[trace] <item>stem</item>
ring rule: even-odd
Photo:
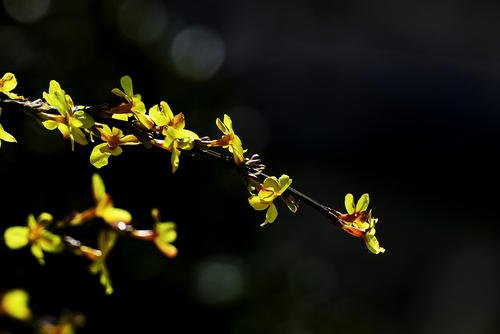
[[[93,106],[86,106],[82,109],[91,114],[96,120],[106,124],[111,124],[116,123],[118,126],[126,129],[132,133],[138,138],[143,141],[162,148],[161,142],[163,138],[159,132],[153,129],[149,130],[136,121],[125,122],[111,119],[112,109],[109,104],[102,104]],[[57,120],[60,116],[55,108],[49,106],[40,99],[35,101],[23,100],[0,99],[0,108],[11,109],[16,109],[35,117],[40,120],[46,120],[48,119]],[[239,170],[239,171],[247,181],[253,174],[260,180],[269,176],[247,164],[240,166],[235,165],[233,161],[233,157],[225,152],[222,153],[210,148],[206,141],[200,140],[198,144],[193,148],[192,153],[198,153],[231,165]],[[327,206],[322,204],[303,193],[292,187],[288,187],[285,192],[294,197],[299,199],[325,216],[336,226],[342,227],[343,223],[339,219],[339,212]]]

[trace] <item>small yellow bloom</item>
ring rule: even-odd
[[[107,223],[114,226],[119,223],[123,223],[127,224],[131,222],[132,218],[131,214],[126,210],[114,207],[112,199],[110,195],[106,193],[105,186],[101,177],[97,174],[93,174],[92,181],[92,186],[93,196],[96,203],[95,210],[95,216],[103,219]]]
[[[116,242],[117,238],[117,233],[113,231],[107,230],[101,230],[98,236],[98,246],[101,252],[100,256],[96,258],[90,266],[89,269],[92,274],[100,274],[100,283],[104,286],[106,294],[113,294],[113,288],[108,269],[105,262],[110,252],[114,246]]]
[[[111,109],[113,113],[113,118],[121,120],[127,121],[129,116],[134,115],[147,129],[153,129],[154,123],[150,117],[146,113],[146,108],[143,102],[140,94],[134,94],[132,80],[130,76],[126,75],[120,79],[120,83],[123,90],[116,88],[112,89],[112,93],[116,95],[125,99],[126,103],[123,103],[116,107]]]
[[[167,102],[161,101],[159,107],[157,104],[149,109],[149,115],[152,119],[163,135],[167,135],[167,128],[172,127],[176,129],[184,129],[185,125],[185,119],[183,113],[179,113],[174,116],[172,111]]]
[[[0,314],[3,313],[11,317],[19,320],[26,321],[30,320],[32,316],[32,313],[28,305],[29,301],[29,297],[28,293],[24,290],[20,289],[14,289],[9,291],[8,291],[0,297]]]
[[[291,185],[292,181],[289,176],[284,174],[278,180],[275,176],[267,177],[260,186],[258,193],[253,195],[248,198],[249,203],[254,209],[259,211],[267,209],[266,214],[266,218],[264,222],[260,225],[263,226],[269,223],[273,223],[277,217],[278,213],[275,205],[273,202],[277,197],[281,196],[286,189]],[[293,212],[292,208],[290,208]]]
[[[230,117],[225,114],[222,122],[218,117],[216,123],[219,129],[223,132],[223,136],[220,139],[211,141],[211,146],[221,146],[228,149],[233,155],[234,160],[235,164],[240,165],[244,164],[244,152],[247,151],[243,149],[241,140],[235,133],[232,126],[232,121]]]
[[[154,227],[154,237],[153,241],[160,251],[166,255],[167,257],[172,258],[176,256],[178,252],[177,248],[172,244],[177,238],[176,225],[174,222],[160,222],[159,211],[158,209],[152,209],[152,215],[155,222]]]
[[[171,152],[171,159],[172,171],[173,173],[178,169],[179,165],[179,158],[182,150],[189,150],[193,148],[195,139],[199,138],[197,134],[191,131],[184,129],[177,129],[171,126],[167,128],[167,133],[163,143],[164,148]]]
[[[9,98],[18,100],[21,99],[25,99],[21,96],[19,96],[11,91],[17,86],[17,81],[15,75],[9,72],[4,74],[2,78],[0,78],[0,92],[3,93],[9,97]]]
[[[43,252],[47,252],[56,253],[62,251],[63,245],[61,237],[50,232],[45,228],[54,220],[51,214],[43,212],[39,215],[37,219],[31,213],[28,217],[27,222],[27,226],[13,226],[6,229],[4,233],[4,238],[7,246],[11,249],[19,249],[31,244],[31,252],[42,266],[45,262]]]
[[[346,214],[339,214],[338,217],[343,224],[342,228],[348,233],[352,235],[363,239],[368,249],[375,254],[384,253],[385,249],[380,246],[375,234],[375,226],[378,220],[378,219],[372,217],[371,210],[368,212],[369,200],[369,195],[366,193],[362,195],[356,204],[354,204],[354,196],[350,193],[345,196],[345,205],[347,212]]]
[[[95,166],[96,168],[100,168],[108,164],[108,160],[111,155],[116,156],[120,155],[122,151],[121,145],[136,145],[141,143],[134,135],[124,135],[122,130],[115,127],[112,128],[112,131],[106,124],[102,124],[98,129],[101,135],[101,139],[105,142],[95,146],[91,153],[90,160],[91,164]]]
[[[63,117],[56,120],[47,120],[42,122],[45,127],[50,130],[58,129],[62,134],[65,139],[70,138],[72,147],[74,151],[74,141],[81,145],[87,145],[88,143],[87,139],[82,129],[88,129],[94,125],[94,119],[82,110],[75,110],[75,106],[71,97],[62,90],[58,82],[51,79],[49,87],[49,92],[43,92],[43,96],[46,102],[57,110]]]

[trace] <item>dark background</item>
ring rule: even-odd
[[[333,207],[343,209],[344,194],[370,192],[375,217],[380,217],[377,234],[387,253],[373,256],[360,241],[331,226],[320,214],[305,206],[294,216],[280,204],[278,221],[262,229],[263,213],[251,210],[245,188],[234,171],[215,161],[182,157],[179,172],[171,175],[169,153],[130,146],[100,171],[117,206],[128,209],[137,221],[147,224],[151,207],[161,208],[163,218],[178,223],[178,258],[167,260],[152,245],[121,238],[108,261],[116,293],[106,297],[97,277],[88,274],[86,261],[69,254],[47,256],[47,264],[41,268],[27,251],[0,250],[0,289],[23,287],[31,293],[31,306],[37,315],[57,316],[64,310],[82,312],[87,323],[79,332],[187,333],[197,331],[224,333],[496,333],[500,332],[498,216],[498,137],[500,98],[500,5],[481,1],[167,1],[120,1],[2,0],[0,16],[0,71],[16,73],[19,83],[16,92],[29,97],[41,97],[51,79],[56,79],[77,104],[96,104],[113,100],[110,91],[124,74],[132,75],[136,92],[141,93],[147,107],[166,99],[174,111],[186,114],[188,128],[202,135],[219,136],[214,120],[227,112],[249,152],[259,152],[273,175],[290,174],[296,188]],[[77,146],[73,153],[57,132],[48,132],[27,116],[4,113],[0,123],[17,138],[18,144],[2,143],[0,154],[1,205],[0,228],[24,224],[28,213],[50,212],[59,217],[91,205],[90,178],[96,170],[87,162],[92,147]],[[24,326],[2,319],[0,325],[20,332]],[[93,241],[93,230],[82,230],[80,236]]]

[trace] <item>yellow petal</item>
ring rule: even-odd
[[[6,245],[11,249],[18,249],[24,247],[28,244],[29,240],[29,228],[25,226],[13,226],[6,229],[4,233],[4,237]]]
[[[101,201],[101,200],[106,194],[105,186],[103,181],[99,174],[95,173],[94,173],[92,177],[92,191],[94,199],[97,202]]]
[[[149,109],[149,115],[153,121],[157,126],[165,126],[169,124],[169,120],[166,115],[162,112],[161,113],[159,106],[155,105]]]
[[[7,292],[2,296],[1,301],[0,308],[4,313],[13,318],[18,319],[23,321],[27,321],[32,317],[31,311],[28,305],[29,299],[29,295],[25,290],[19,289],[14,289]]]
[[[268,208],[270,204],[266,202],[264,202],[256,195],[254,195],[248,198],[249,205],[250,204],[254,209],[259,211],[264,210]]]
[[[288,175],[284,174],[282,175],[281,175],[278,181],[280,189],[279,188],[278,195],[280,195],[292,184],[292,180]]]
[[[374,234],[368,233],[367,233],[365,237],[365,242],[367,247],[371,252],[375,254],[384,253],[385,251],[385,249],[381,247],[380,246],[378,241]]]
[[[129,223],[132,219],[132,218],[131,214],[127,211],[126,210],[112,207],[107,207],[109,208],[106,208],[102,211],[100,216],[108,223],[114,225],[120,222]]]
[[[133,86],[131,77],[127,75],[126,75],[122,77],[121,76],[120,83],[124,93],[131,98],[133,97]]]
[[[84,133],[80,128],[76,127],[72,127],[71,130],[71,134],[76,142],[81,145],[83,146],[88,144],[88,142]]]
[[[354,214],[355,210],[354,202],[354,198],[352,194],[350,193],[348,193],[345,197],[345,207],[349,215],[350,214]]]
[[[216,120],[216,124],[219,129],[225,134],[229,134],[229,130],[223,122],[218,118]]]
[[[56,253],[61,252],[63,249],[63,243],[61,237],[50,232],[46,230],[44,230],[38,242],[42,249],[47,252]]]
[[[98,168],[102,168],[102,167],[107,165],[108,163],[108,159],[111,154],[107,148],[108,148],[107,143],[103,143],[96,145],[93,149],[90,156],[90,162],[94,167]]]
[[[226,114],[224,114],[224,120],[223,122],[226,127],[227,128],[229,133],[234,133],[232,125],[232,121],[230,117]]]
[[[171,154],[171,161],[172,169],[172,173],[175,173],[179,166],[180,162],[179,155],[180,157],[180,151],[176,146],[174,143],[173,148]]]
[[[167,102],[163,101],[161,101],[160,104],[160,108],[162,112],[166,117],[167,118],[169,123],[173,121],[174,117],[173,113]]]
[[[0,92],[9,92],[14,89],[17,85],[17,81],[15,75],[12,73],[8,72],[3,75],[3,76],[0,80]]]
[[[269,223],[273,223],[277,217],[278,215],[278,213],[275,205],[271,203],[267,211],[266,212],[266,218],[265,222],[260,226],[263,226]]]
[[[280,190],[280,186],[276,177],[272,176],[271,177],[267,177],[263,182],[262,184],[264,188],[268,189],[272,189],[272,191],[277,192]]]
[[[44,265],[45,264],[44,255],[41,246],[37,244],[33,244],[31,247],[31,252],[33,255],[38,261],[40,265]]]
[[[369,195],[370,194],[366,193],[361,196],[356,205],[355,212],[359,212],[366,211],[368,207],[369,203]]]
[[[43,121],[42,123],[45,128],[49,130],[53,130],[58,128],[59,123],[55,121],[51,120],[45,120],[47,121]]]
[[[162,253],[164,253],[167,257],[172,258],[176,256],[178,252],[177,248],[173,245],[169,243],[165,243],[155,239],[155,243],[156,245]]]
[[[176,227],[175,223],[171,222],[164,222],[162,223],[156,223],[155,226],[155,230],[158,235],[157,239],[162,240],[160,241],[170,243],[174,241],[175,241],[177,237],[177,233],[175,229]]]
[[[3,140],[9,142],[16,142],[16,139],[10,134],[4,130],[1,124],[0,125],[0,140]]]

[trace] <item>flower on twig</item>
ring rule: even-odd
[[[62,251],[63,245],[61,237],[53,233],[46,229],[48,225],[52,223],[53,219],[51,214],[44,212],[42,212],[36,220],[34,215],[30,214],[27,219],[27,226],[13,226],[6,229],[4,235],[6,245],[11,249],[19,249],[31,244],[31,252],[41,265],[45,264],[44,256],[44,252],[56,253]]]
[[[114,126],[111,130],[107,124],[103,124],[97,128],[100,133],[101,138],[104,142],[95,146],[92,151],[90,157],[90,161],[96,168],[100,168],[108,164],[108,160],[111,155],[116,156],[120,155],[123,151],[120,145],[136,145],[140,144],[140,142],[135,135],[124,135],[122,130],[115,127]]]
[[[345,197],[345,205],[347,212],[346,214],[339,214],[338,219],[342,224],[341,228],[351,235],[361,238],[364,240],[367,247],[373,254],[385,253],[385,249],[381,247],[375,235],[376,231],[375,226],[379,219],[372,217],[371,209],[369,212],[368,207],[370,201],[369,194],[365,193],[360,198],[355,205],[353,195],[349,193]]]
[[[266,210],[266,218],[264,222],[261,226],[274,222],[278,215],[278,213],[275,204],[273,203],[276,198],[282,196],[284,192],[292,183],[292,179],[287,175],[283,174],[279,179],[273,176],[266,178],[259,186],[257,194],[252,193],[252,194],[248,199],[249,204],[256,210],[260,211],[262,210]],[[297,206],[295,202],[285,200],[285,202],[291,211],[294,212],[297,210]]]
[[[243,149],[241,139],[235,133],[233,129],[232,122],[231,118],[225,114],[222,122],[218,117],[216,123],[218,128],[222,131],[223,135],[220,139],[211,141],[210,146],[228,148],[229,152],[233,154],[233,158],[236,165],[241,165],[245,162],[244,153],[247,151]]]

